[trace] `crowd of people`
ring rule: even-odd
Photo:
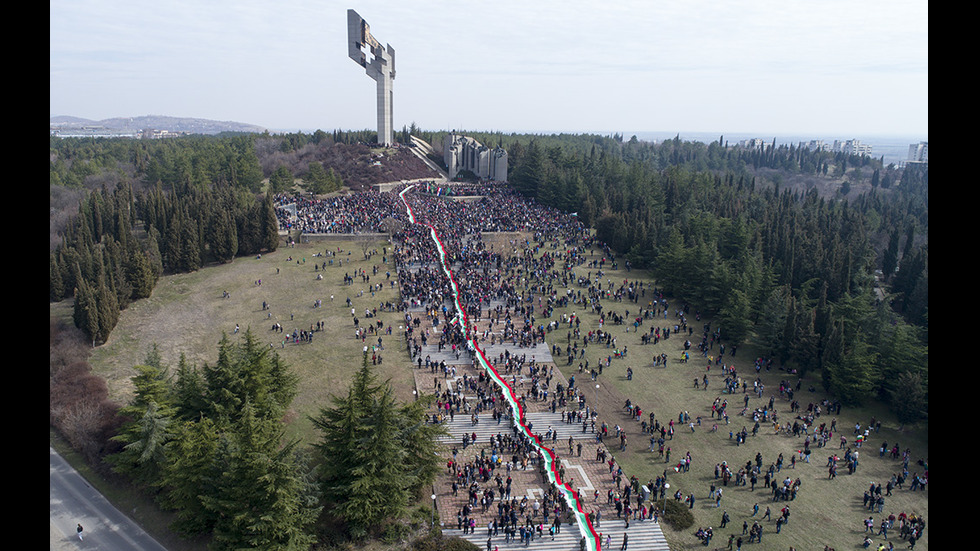
[[[672,337],[685,339],[681,363],[699,355],[705,371],[694,380],[697,390],[717,389],[710,406],[712,433],[723,426],[737,448],[765,433],[785,437],[794,447],[767,462],[760,455],[735,468],[724,462],[717,464],[707,499],[721,510],[726,487],[768,490],[770,504],[761,518],[743,524],[742,534],[729,536],[729,547],[761,541],[768,520],[778,534],[789,523],[790,505],[802,490],[802,479],[785,473],[840,440],[840,448],[829,453],[826,466],[829,479],[836,478],[839,462],[851,475],[859,469],[863,448],[881,426],[874,420],[848,437],[836,425],[841,403],[825,400],[802,405],[797,398],[803,381],[786,379],[770,391],[763,383],[760,371],[773,369],[773,358],[757,358],[743,371],[733,365],[737,347],[724,344],[720,328],[702,324],[699,339],[694,336],[701,314],[686,304],[671,306],[662,291],[642,281],[613,281],[604,270],[617,263],[611,250],[593,238],[576,217],[533,204],[499,183],[470,185],[465,192],[480,198],[465,202],[403,188],[386,193],[368,192],[322,201],[297,197],[277,197],[277,202],[294,204],[297,216],[281,208],[287,227],[313,233],[378,231],[385,217],[402,222],[392,234],[391,256],[398,269],[399,311],[405,311],[405,342],[417,369],[429,369],[436,378],[437,398],[429,419],[441,423],[463,414],[474,421],[487,414],[498,424],[510,414],[501,388],[488,376],[456,378],[453,366],[423,358],[423,348],[431,344],[459,355],[474,353],[467,343],[473,337],[480,346],[502,344],[525,349],[547,341],[556,360],[564,356],[567,366],[579,361],[578,372],[594,381],[617,362],[631,375],[631,358],[644,355],[642,348]],[[486,528],[488,539],[499,536],[526,542],[560,530],[559,514],[566,505],[553,486],[540,504],[510,493],[510,471],[536,465],[542,458],[529,437],[515,428],[481,444],[480,456],[456,462],[456,452],[446,469],[453,478],[453,493],[464,492],[468,499],[457,515],[458,529],[475,531],[473,511],[497,513]],[[610,431],[571,376],[567,386],[554,384],[548,368],[509,351],[489,359],[523,402],[544,400],[603,444]],[[886,514],[884,499],[907,484],[910,492],[925,489],[929,469],[909,474],[910,450],[882,442],[878,457],[902,461],[902,467],[884,485],[874,483],[866,493],[864,505],[875,518],[875,537],[895,530],[914,547],[926,525],[920,515]],[[691,470],[690,452],[671,465],[671,444],[678,424],[696,432],[704,420],[683,413],[665,421],[635,400],[627,403],[627,417],[636,424],[614,428],[620,450],[626,448],[627,432],[637,431],[650,440],[650,449],[678,474]],[[665,498],[667,471],[642,488],[634,478],[621,486],[610,458],[610,472],[618,486],[608,497],[622,520],[653,518],[660,512],[642,499]],[[599,328],[582,331],[579,312],[552,318],[553,311],[570,307],[597,316]],[[641,352],[629,351],[615,341],[620,332],[640,334]],[[485,232],[524,232],[532,238],[513,238],[506,245],[487,239]],[[640,361],[667,367],[667,355],[651,354]],[[706,546],[714,535],[713,527],[702,527],[695,534]],[[595,366],[585,358],[586,349],[604,348]],[[695,497],[676,490],[673,497],[694,507]],[[466,326],[455,308],[460,304],[470,325]],[[602,518],[593,511],[588,516],[597,527]],[[536,440],[547,443],[550,433],[540,433]],[[406,203],[418,223],[409,223]],[[723,530],[729,522],[727,510],[720,525]],[[447,275],[443,262],[452,269],[453,280]],[[474,443],[469,437],[461,442],[463,448]],[[597,447],[597,461],[607,461]]]

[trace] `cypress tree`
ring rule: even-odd
[[[62,269],[58,264],[58,255],[53,252],[49,254],[49,302],[55,302],[60,301],[64,296],[64,282],[62,276]]]
[[[178,266],[181,272],[192,272],[198,270],[201,266],[201,259],[200,236],[198,230],[197,223],[189,215],[185,210],[181,226],[179,238],[180,242],[180,255],[178,261]]]
[[[890,281],[898,264],[899,241],[900,239],[898,228],[895,228],[890,235],[888,244],[882,258],[882,266],[883,278],[885,282]]]
[[[149,259],[144,251],[135,245],[129,255],[126,270],[126,278],[132,290],[131,299],[136,300],[142,298],[148,298],[151,294],[156,281]]]
[[[261,217],[261,240],[260,249],[271,252],[277,249],[279,239],[278,230],[278,220],[276,216],[274,201],[272,193],[266,193],[263,203],[255,203]]]
[[[98,330],[95,336],[95,340],[103,343],[107,341],[110,333],[117,323],[119,316],[119,308],[115,293],[108,287],[105,276],[100,275],[96,283],[95,296],[96,307],[98,318]]]
[[[151,271],[152,281],[154,286],[163,273],[163,257],[160,251],[159,244],[159,231],[155,228],[151,228],[147,233],[147,238],[145,244],[145,252]]]
[[[99,316],[95,298],[90,286],[85,280],[80,278],[77,287],[75,291],[73,309],[73,321],[75,326],[83,331],[84,334],[92,341],[94,346],[99,333]]]
[[[175,216],[170,221],[167,226],[166,234],[163,242],[162,255],[162,265],[165,270],[170,273],[177,273],[181,271],[181,260],[183,256],[181,236],[181,222],[179,218]]]

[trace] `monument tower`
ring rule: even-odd
[[[348,35],[349,57],[360,65],[364,67],[368,75],[377,82],[377,99],[378,143],[387,146],[393,144],[393,123],[392,119],[393,103],[392,81],[395,77],[395,68],[394,64],[395,54],[394,49],[388,44],[384,47],[372,36],[368,24],[352,9],[348,9]],[[367,44],[373,57],[369,63],[363,49]]]

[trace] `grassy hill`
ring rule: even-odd
[[[796,549],[849,548],[860,544],[866,511],[862,509],[862,495],[872,482],[885,483],[900,467],[900,461],[877,457],[882,441],[913,449],[912,472],[923,470],[913,461],[928,458],[928,436],[925,428],[901,430],[884,405],[871,401],[861,408],[845,408],[837,418],[837,428],[853,443],[851,430],[857,421],[866,426],[872,418],[881,420],[882,428],[861,451],[861,466],[853,476],[843,470],[835,480],[829,480],[825,466],[829,453],[839,453],[837,435],[827,448],[815,448],[810,464],[799,461],[789,469],[790,457],[802,447],[802,438],[774,434],[769,424],[742,446],[736,446],[728,431],[753,426],[750,419],[738,415],[744,396],[723,394],[719,366],[707,370],[707,358],[693,358],[687,364],[679,361],[685,336],[677,334],[654,345],[642,345],[638,333],[606,324],[603,329],[614,333],[618,347],[628,346],[628,357],[614,359],[598,380],[599,419],[625,428],[631,440],[626,451],[613,453],[627,475],[635,475],[644,483],[667,470],[672,489],[697,496],[694,528],[681,532],[664,529],[673,549],[701,548],[693,534],[695,527],[714,527],[716,545],[723,546],[729,533],[740,533],[743,520],[750,523],[753,504],[760,503],[760,517],[768,504],[776,515],[785,503],[771,503],[767,488],[727,487],[720,509],[707,496],[716,464],[726,460],[735,470],[761,452],[765,466],[783,454],[788,475],[803,482],[798,498],[790,503],[793,518],[778,536],[768,520],[765,542],[751,547],[760,551]],[[384,240],[368,244],[366,249],[354,241],[331,241],[294,245],[257,258],[237,258],[233,263],[163,278],[150,299],[133,304],[123,315],[109,342],[95,350],[90,361],[97,373],[107,378],[113,398],[123,401],[129,396],[132,366],[141,360],[152,343],[159,344],[164,363],[174,367],[182,355],[197,365],[216,360],[216,345],[223,333],[251,331],[277,351],[301,378],[300,392],[287,418],[289,435],[310,443],[317,438],[308,420],[336,393],[345,391],[366,343],[354,338],[351,306],[363,324],[365,311],[397,298],[385,274],[395,268],[384,260]],[[392,328],[392,336],[383,335],[384,352],[379,374],[391,380],[400,400],[412,399],[412,365],[400,335],[401,313],[381,311],[373,320]],[[627,398],[665,423],[672,418],[677,431],[671,442],[671,464],[649,451],[648,437],[640,433],[638,422],[628,418],[623,407]],[[750,395],[749,408],[760,406],[774,393],[781,421],[792,420],[788,401],[777,394],[780,380],[796,384],[798,379],[777,367],[757,374],[766,387],[761,399]],[[884,513],[915,512],[928,518],[928,493],[908,491],[908,486],[887,498]],[[726,356],[724,363],[734,363],[742,376],[755,379],[751,366],[758,352],[750,345],[739,347],[736,357]],[[817,380],[804,379],[796,396],[803,408],[825,397]],[[326,325],[310,343],[282,343],[283,335],[319,323]],[[728,398],[733,418],[728,426],[710,417],[710,406],[715,397]],[[582,319],[582,334],[598,328],[598,316],[571,307],[556,311],[555,317],[576,312]],[[609,281],[649,279],[642,271],[606,270]],[[613,352],[601,345],[587,347],[586,357],[593,366]],[[694,460],[689,473],[674,473],[671,466],[688,451]],[[644,304],[605,302],[605,311],[635,312]],[[703,420],[693,433],[676,419],[684,411]],[[562,372],[588,384],[587,375],[578,373],[578,360],[569,367],[559,361]],[[370,283],[355,275],[353,285],[343,285],[344,274],[358,275],[361,269],[371,275]],[[548,344],[565,345],[565,330],[548,334]],[[710,389],[694,388],[693,379],[709,373]],[[725,530],[718,528],[722,511],[728,511],[733,523]],[[652,358],[664,353],[670,360],[667,367],[653,365]],[[676,323],[672,318],[646,322],[666,327]],[[928,529],[917,549],[928,549]],[[272,331],[275,322],[283,325],[283,334]],[[633,367],[632,381],[625,378],[626,367]],[[700,332],[703,320],[695,323],[695,336]],[[372,296],[371,284],[383,284]],[[333,251],[337,256],[318,256]]]

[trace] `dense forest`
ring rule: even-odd
[[[49,254],[49,300],[56,301],[73,297],[74,322],[95,344],[106,341],[122,311],[134,300],[148,297],[161,274],[193,271],[208,263],[232,261],[233,257],[277,249],[278,229],[271,194],[258,195],[263,176],[254,148],[254,137],[242,136],[225,139],[196,138],[154,141],[96,139],[52,139],[50,181],[53,197],[59,188],[83,188],[89,176],[101,184],[79,200],[77,215],[68,218],[57,233],[60,240]]]

